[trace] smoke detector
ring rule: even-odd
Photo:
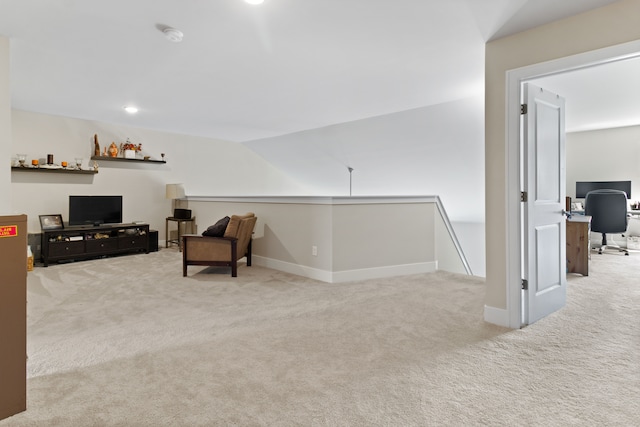
[[[163,28],[163,33],[166,39],[172,42],[177,43],[181,42],[184,36],[182,32],[174,28],[169,27],[164,29]]]

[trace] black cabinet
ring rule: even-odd
[[[85,250],[84,242],[78,241],[55,241],[49,243],[48,251],[44,250],[48,253],[48,258],[60,258],[84,254]]]
[[[138,252],[149,253],[149,224],[110,224],[94,227],[80,226],[68,227],[64,229],[43,231],[42,238],[42,260],[45,267],[51,262],[66,260],[75,260]]]
[[[85,249],[86,253],[103,253],[106,251],[114,251],[118,249],[118,244],[117,239],[108,238],[106,239],[87,240],[85,244]]]

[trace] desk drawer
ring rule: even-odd
[[[101,253],[113,251],[118,249],[118,243],[117,239],[113,238],[114,239],[104,239],[88,240],[86,243],[86,253]]]
[[[136,235],[134,236],[124,236],[118,238],[118,249],[141,249],[148,250],[148,242],[147,235]]]
[[[74,242],[55,242],[49,243],[49,257],[53,258],[58,257],[64,257],[74,255],[79,255],[84,253],[85,249],[85,241],[76,241]]]

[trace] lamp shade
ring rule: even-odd
[[[184,184],[166,184],[166,198],[169,199],[177,199],[184,198],[185,196],[185,191],[183,185]]]

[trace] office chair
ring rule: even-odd
[[[591,231],[602,233],[602,244],[597,252],[601,255],[606,248],[614,248],[628,256],[630,254],[627,250],[614,244],[607,244],[606,233],[625,233],[627,228],[627,197],[624,191],[608,189],[594,190],[587,193],[585,200],[585,215],[591,216]]]

